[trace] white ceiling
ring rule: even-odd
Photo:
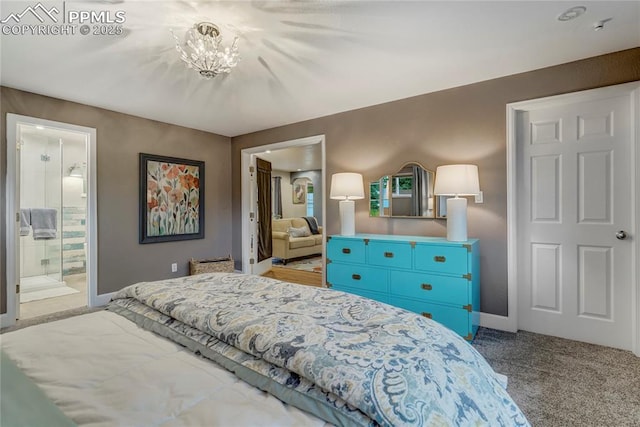
[[[126,12],[122,36],[80,35],[0,35],[0,81],[2,85],[229,136],[233,136],[411,96],[640,46],[640,1],[547,1],[543,2],[497,1],[412,1],[303,1],[281,2],[257,1],[212,2],[99,0],[43,2],[67,10]],[[218,23],[227,44],[237,34],[242,61],[230,75],[205,81],[179,60],[169,28],[180,34],[199,21]],[[1,1],[0,19],[6,19],[11,12],[18,13],[38,1]],[[586,13],[573,21],[559,22],[555,17],[576,4],[588,7]],[[601,32],[592,31],[594,22],[613,17]]]
[[[316,170],[322,170],[322,145],[318,143],[302,146],[298,146],[282,149],[266,151],[258,154],[258,157],[268,161],[272,164],[272,169],[290,172]]]

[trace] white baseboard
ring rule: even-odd
[[[112,292],[110,293],[97,295],[94,301],[92,301],[91,306],[92,307],[104,306],[105,305],[109,303],[112,297],[117,292]]]
[[[517,330],[513,330],[509,323],[509,318],[506,316],[502,316],[488,313],[480,312],[480,326],[488,328],[494,329],[511,332],[517,332]]]

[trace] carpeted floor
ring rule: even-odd
[[[106,309],[103,307],[98,307],[90,308],[85,306],[57,312],[29,318],[27,319],[19,319],[14,325],[0,329],[0,334],[43,323],[51,322],[67,318]]]
[[[516,334],[489,329],[481,328],[472,345],[486,358],[495,371],[508,376],[509,382],[508,391],[534,427],[561,426],[597,427],[608,426],[640,426],[640,359],[630,352],[521,331]]]

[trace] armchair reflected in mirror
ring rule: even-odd
[[[436,205],[434,191],[435,173],[414,162],[406,163],[399,171],[391,175],[386,175],[377,180],[370,183],[370,217],[387,217],[436,218]]]

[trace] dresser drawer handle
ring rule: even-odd
[[[424,290],[428,291],[432,290],[432,285],[427,283],[423,283],[422,285],[421,283],[421,288]]]
[[[385,252],[384,255],[384,257],[389,258],[393,258],[394,254],[391,252]]]
[[[342,251],[342,253],[346,254],[350,254],[351,252],[352,251],[348,248],[343,248]]]
[[[444,263],[446,261],[446,257],[444,256],[434,256],[434,261],[437,262]]]
[[[427,312],[422,312],[421,314],[422,316],[427,318],[432,319],[432,314]]]
[[[357,274],[352,274],[352,279],[355,280],[359,280],[361,279],[361,275]]]

